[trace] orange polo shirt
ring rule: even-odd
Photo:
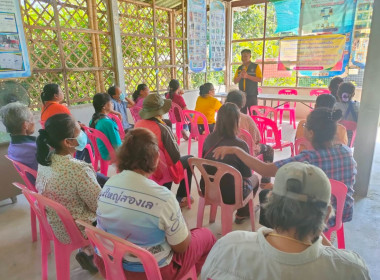
[[[59,102],[53,101],[46,101],[42,108],[41,115],[41,121],[44,122],[49,118],[54,115],[57,114],[66,114],[71,115],[71,113],[69,109],[64,105],[57,103]]]

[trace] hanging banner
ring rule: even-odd
[[[188,46],[188,53],[189,67],[190,71],[197,73],[199,72],[203,72],[206,70],[207,48],[207,23],[206,4],[206,0],[189,0],[187,6],[187,10]]]
[[[21,14],[18,0],[0,0],[0,79],[9,78],[29,77],[31,74],[30,64],[27,49],[23,27]]]
[[[372,18],[373,4],[374,0],[359,0],[357,4],[357,10],[355,18],[353,37],[352,51],[351,60],[351,64],[363,69],[365,68],[370,31]]]
[[[351,51],[352,34],[356,5],[356,0],[305,0],[302,11],[303,24],[302,27],[302,34],[319,34],[323,33],[336,34],[344,34],[346,38],[346,42],[344,50],[344,53],[341,70],[319,71],[299,71],[300,76],[327,77],[333,77],[339,75],[344,75],[348,67]]]
[[[277,27],[275,33],[284,32],[291,32],[295,35],[298,35],[299,23],[301,3],[301,0],[270,0],[274,5],[276,13]]]
[[[344,35],[318,35],[314,36],[292,37],[285,38],[280,40],[280,48],[278,66],[278,70],[286,71],[293,70],[317,70],[340,71],[342,68],[342,63],[344,48],[346,40]]]
[[[224,4],[220,1],[212,1],[210,4],[210,22],[209,20],[210,40],[209,50],[210,58],[210,66],[211,70],[216,71],[220,71],[225,69],[225,9]]]

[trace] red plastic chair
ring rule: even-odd
[[[106,272],[106,280],[128,280],[125,276],[122,262],[126,254],[130,254],[135,256],[140,260],[143,265],[146,276],[148,280],[162,280],[161,274],[155,257],[148,251],[126,240],[106,232],[80,220],[76,220],[77,224],[83,226],[92,246],[97,248],[102,256]],[[197,278],[195,266],[181,279],[185,280],[192,279],[196,280]]]
[[[180,144],[181,134],[182,136],[181,132],[183,129],[183,125],[186,123],[182,108],[177,104],[173,102],[171,108],[168,113],[169,113],[169,120],[173,123],[171,124],[176,124],[176,132],[178,146]]]
[[[255,122],[260,132],[261,136],[261,140],[263,144],[265,144],[269,145],[274,149],[278,149],[282,151],[283,148],[290,147],[291,149],[291,156],[294,156],[294,146],[292,142],[288,141],[284,141],[280,138],[282,138],[281,134],[281,130],[279,130],[276,123],[270,119],[262,117],[256,116],[251,116],[252,118]]]
[[[336,198],[335,221],[335,226],[332,227],[328,229],[328,231],[324,233],[327,238],[330,239],[332,231],[336,231],[337,233],[337,238],[338,248],[341,249],[345,249],[345,245],[344,228],[342,220],[345,201],[346,199],[347,190],[347,186],[343,183],[342,182],[331,179],[330,178],[331,188],[331,194]]]
[[[21,163],[10,158],[6,155],[5,156],[6,158],[11,161],[16,170],[23,180],[28,189],[34,192],[38,192],[37,191],[34,184],[29,180],[28,175],[29,173],[29,176],[33,176],[36,180],[37,175],[37,171],[32,169],[29,167]],[[32,236],[32,240],[33,242],[37,241],[37,231],[36,220],[36,216],[34,212],[31,207],[30,211],[31,227]]]
[[[197,226],[198,228],[202,227],[205,206],[210,205],[211,206],[209,223],[215,222],[218,205],[221,207],[222,231],[223,236],[232,230],[232,226],[233,212],[249,203],[250,217],[252,231],[255,231],[255,214],[253,210],[253,202],[254,196],[252,191],[244,200],[242,191],[243,181],[241,174],[238,170],[233,167],[223,163],[199,158],[190,158],[188,161],[197,185],[199,197],[197,220]],[[225,204],[223,201],[220,186],[220,181],[225,174],[230,174],[233,176],[235,185],[235,204]],[[205,193],[203,196],[199,182],[196,177],[194,167],[196,167],[200,172],[205,184]],[[213,174],[209,174],[205,169],[212,167],[217,171]]]
[[[254,115],[254,111],[255,112],[257,116],[273,119],[272,120],[277,123],[277,111],[275,108],[266,106],[258,106],[254,105],[250,107],[250,114],[251,116]]]
[[[133,119],[134,119],[134,123],[135,123],[139,120],[141,120],[141,118],[139,114],[139,112],[142,108],[138,106],[134,106],[129,108]]]
[[[209,127],[207,119],[204,114],[201,113],[197,111],[191,110],[183,110],[183,115],[184,113],[185,118],[190,124],[191,127],[190,132],[188,144],[188,153],[190,156],[191,144],[191,138],[198,139],[198,157],[202,157],[203,144],[207,136],[210,134]],[[203,121],[204,129],[204,133],[200,135],[198,128],[198,124],[197,122],[200,117]]]
[[[123,126],[121,121],[117,115],[110,113],[109,112],[108,117],[109,117],[116,123],[118,127],[119,133],[121,140],[123,140],[125,136],[125,134]]]
[[[115,162],[116,162],[116,157],[114,149],[106,136],[100,131],[93,128],[88,127],[84,126],[83,128],[84,128],[86,134],[90,140],[95,151],[95,155],[94,158],[95,158],[93,166],[94,166],[95,171],[97,171],[98,163],[100,160],[100,171],[103,175],[107,176],[108,170],[109,165]],[[102,159],[99,150],[97,143],[97,139],[98,139],[103,142],[107,149],[110,157],[110,160],[106,160]]]
[[[341,120],[339,123],[343,125],[346,128],[347,132],[350,131],[352,132],[351,143],[350,141],[349,146],[351,149],[354,145],[355,139],[356,137],[357,123],[353,121]]]
[[[280,124],[282,124],[282,119],[284,110],[285,111],[289,111],[289,114],[290,124],[294,123],[293,124],[293,128],[296,129],[296,124],[295,113],[296,103],[295,101],[292,108],[289,102],[287,102],[280,106],[280,101],[278,101],[277,106],[277,110],[280,114]],[[298,95],[298,93],[296,89],[282,89],[277,93],[280,95]]]
[[[254,148],[255,144],[251,135],[247,130],[243,129],[240,128],[239,134],[238,137],[242,139],[242,140],[246,142],[249,148],[250,155],[255,156],[254,152]]]
[[[330,91],[327,89],[312,89],[309,94],[311,95],[309,96],[318,96],[324,94],[330,94]],[[311,103],[309,105],[312,109],[312,103]]]
[[[302,150],[314,150],[314,148],[311,143],[307,139],[302,137],[303,138],[300,138],[296,139],[294,145],[295,155],[297,155],[301,152],[301,148],[302,146]]]
[[[43,279],[47,279],[47,256],[49,240],[53,240],[55,249],[56,275],[57,280],[70,280],[70,256],[73,251],[90,245],[90,242],[84,238],[78,227],[75,223],[69,211],[62,205],[54,201],[39,194],[35,193],[23,188],[23,193],[38,217],[39,223],[43,225],[43,238],[42,238],[45,248],[42,249],[42,253]],[[52,208],[57,213],[63,224],[70,239],[70,243],[66,244],[59,241],[54,234],[54,232],[49,223],[47,217],[46,212],[47,206],[50,212]]]

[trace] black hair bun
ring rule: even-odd
[[[332,112],[332,120],[335,121],[339,121],[342,117],[343,115],[341,110],[339,109],[335,110]]]

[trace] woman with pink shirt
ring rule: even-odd
[[[141,107],[142,109],[143,105],[143,100],[144,100],[146,96],[148,96],[150,92],[148,86],[145,84],[139,84],[137,87],[136,91],[132,94],[133,101],[135,102],[135,106]]]

